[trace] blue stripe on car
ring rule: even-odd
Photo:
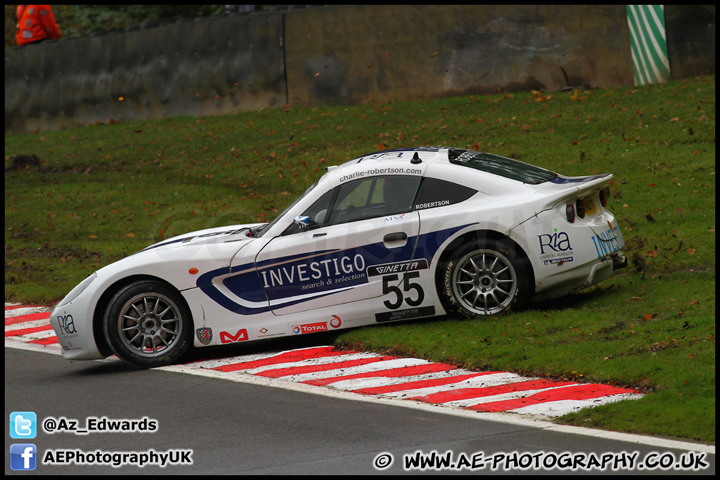
[[[367,267],[378,264],[407,261],[413,258],[417,259],[424,258],[428,261],[428,265],[441,244],[456,232],[471,224],[460,226],[420,235],[415,249],[414,242],[408,242],[406,246],[393,250],[393,255],[388,259],[388,250],[382,242],[367,245],[345,250],[337,250],[306,253],[262,261],[257,264],[249,263],[230,268],[226,267],[207,272],[198,278],[197,286],[214,301],[223,307],[235,313],[249,315],[266,312],[272,309],[267,302],[272,302],[276,308],[283,299],[288,299],[281,306],[294,305],[347,290],[355,286],[367,283]],[[325,268],[325,275],[300,281],[300,267],[310,265],[312,263],[323,264],[322,268],[316,266],[321,272]],[[214,285],[215,278],[225,276],[221,283],[244,304],[230,298]],[[349,262],[354,262],[357,254],[363,258],[363,272],[356,271],[354,263],[350,272]],[[303,290],[307,285],[321,280],[325,283],[309,290]],[[333,282],[339,276],[347,279],[339,286]],[[344,268],[341,262],[345,262],[345,269],[338,274],[337,266]],[[274,278],[269,276],[271,269],[276,269]],[[304,273],[309,274],[307,268]],[[328,274],[332,269],[332,275]]]

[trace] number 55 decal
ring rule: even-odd
[[[396,282],[399,278],[399,274],[392,274],[383,276],[382,283],[383,295],[389,294],[394,295],[394,299],[385,300],[383,303],[387,308],[392,310],[400,308],[404,300],[410,307],[416,307],[423,303],[424,297],[424,292],[420,284],[412,282],[412,279],[420,277],[420,272],[414,271],[406,272],[402,284],[402,291],[399,285],[391,285],[391,282]],[[417,297],[413,299],[413,295],[404,296],[404,292],[408,292],[412,290],[416,291]]]

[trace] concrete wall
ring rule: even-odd
[[[668,50],[672,78],[676,79],[711,74],[715,74],[715,5],[667,5],[665,9]]]
[[[98,121],[125,121],[183,115],[212,115],[283,105],[286,100],[282,27],[282,14],[213,16],[196,21],[181,21],[148,29],[113,32],[105,35],[63,40],[6,50],[5,61],[5,133],[28,131],[38,128],[45,130],[85,125]]]
[[[554,91],[570,85],[585,85],[608,87],[631,84],[633,80],[629,42],[624,7],[590,6],[452,6],[349,6],[330,9],[292,12],[286,19],[287,74],[290,103],[355,103],[365,100],[374,101],[399,100],[430,96],[458,95],[506,90],[539,90]]]
[[[167,116],[223,114],[285,105],[347,104],[530,89],[556,91],[569,86],[612,87],[633,84],[629,39],[624,6],[377,6],[371,5],[295,9],[203,18],[76,39],[69,39],[10,49],[5,52],[5,134],[87,125],[94,122],[127,121]],[[669,50],[673,78],[714,72],[715,6],[668,6],[666,10]]]

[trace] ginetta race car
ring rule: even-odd
[[[597,283],[626,265],[620,228],[611,212],[606,209],[611,174],[568,177],[509,158],[457,148],[422,147],[388,150],[363,156],[333,167],[271,223],[232,226],[203,230],[167,239],[95,272],[73,289],[54,309],[50,318],[66,359],[98,359],[114,354],[135,367],[151,367],[174,363],[192,343],[197,347],[319,332],[444,314],[480,318],[499,314],[524,301],[557,297]]]

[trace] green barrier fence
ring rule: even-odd
[[[627,16],[630,35],[633,66],[635,81],[635,85],[643,85],[649,83],[662,83],[670,80],[671,74],[667,50],[664,5],[627,5]]]

